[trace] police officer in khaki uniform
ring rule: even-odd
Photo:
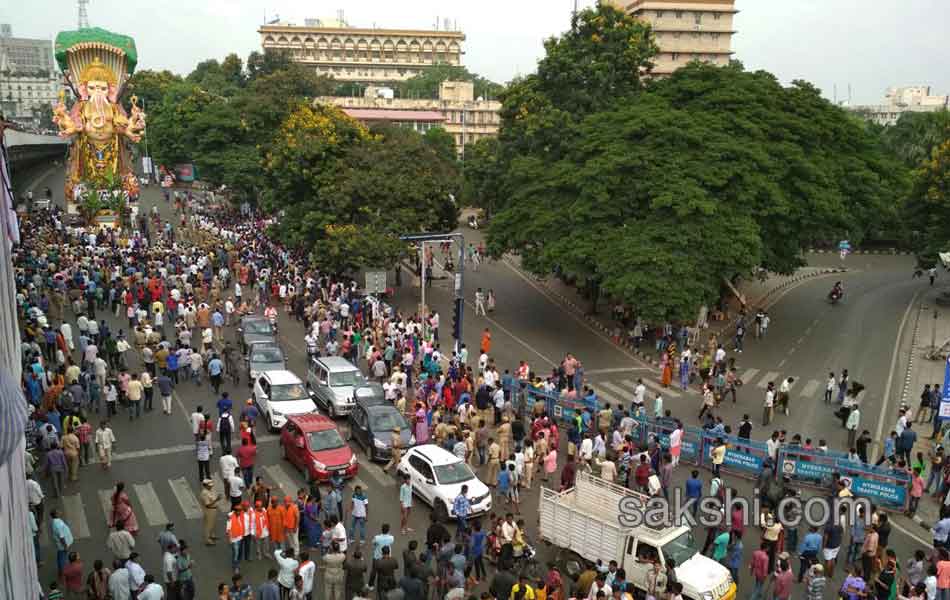
[[[204,525],[205,545],[215,545],[217,538],[214,532],[215,522],[217,516],[218,504],[222,497],[220,493],[216,493],[213,488],[213,480],[209,479],[205,479],[202,483],[203,487],[199,499],[202,506]]]

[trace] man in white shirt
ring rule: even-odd
[[[204,421],[203,408],[202,406],[198,406],[195,412],[191,413],[190,420],[193,434],[197,440],[199,434],[199,430],[201,425]]]
[[[228,489],[232,507],[240,504],[242,500],[246,485],[240,474],[240,469],[235,468],[228,479]]]
[[[162,559],[162,571],[163,581],[170,596],[177,580],[177,576],[176,555],[179,547],[175,544],[170,544],[165,549]]]
[[[794,382],[794,378],[789,377],[780,384],[779,393],[779,404],[784,411],[785,415],[789,415],[789,394],[791,387]]]
[[[297,574],[303,579],[303,591],[309,598],[313,590],[316,567],[315,563],[310,558],[308,552],[305,551],[300,554],[300,563],[297,570]]]
[[[41,520],[43,513],[43,504],[45,496],[39,483],[31,477],[27,477],[27,482],[28,502],[30,509],[34,511]]]
[[[333,525],[331,533],[333,541],[338,543],[340,551],[345,554],[347,546],[347,533],[344,524],[334,517],[333,521],[337,521]]]
[[[772,419],[774,410],[774,400],[775,398],[774,383],[769,382],[765,397],[763,408],[763,426],[769,425]]]
[[[633,402],[636,406],[638,408],[644,404],[645,400],[645,395],[646,387],[643,382],[642,378],[637,379],[637,384],[634,390]]]
[[[592,458],[593,454],[593,439],[587,434],[582,441],[580,446],[579,453],[584,465],[589,467],[589,462]]]
[[[219,460],[220,475],[225,486],[225,490],[230,497],[229,482],[235,471],[238,467],[238,461],[234,456],[228,453],[223,453]]]

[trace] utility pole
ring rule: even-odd
[[[455,273],[454,284],[453,323],[453,335],[455,342],[455,352],[459,351],[461,347],[462,333],[462,324],[464,312],[464,276],[465,243],[464,236],[460,233],[423,233],[400,236],[401,240],[407,242],[418,242],[422,247],[422,276],[420,280],[422,284],[422,302],[424,306],[425,290],[425,254],[424,247],[426,242],[434,243],[447,242],[454,242],[458,244],[458,262]]]

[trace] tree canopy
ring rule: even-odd
[[[649,70],[655,49],[648,26],[606,6],[579,12],[569,33],[545,43],[547,54],[539,63],[538,73],[511,85],[504,95],[503,122],[496,152],[486,148],[465,181],[499,204],[488,231],[489,251],[496,256],[512,251],[521,254],[523,266],[541,275],[557,271],[636,306],[645,318],[693,320],[699,306],[717,299],[722,280],[761,267],[787,273],[801,264],[801,249],[816,240],[849,238],[854,243],[895,218],[901,186],[900,173],[877,137],[845,111],[824,100],[817,89],[803,81],[784,88],[770,73],[745,71],[739,63],[724,67],[695,63],[645,85],[639,74]],[[609,68],[613,56],[621,56],[624,68]]]
[[[403,234],[452,227],[458,214],[448,196],[457,194],[458,173],[454,158],[448,158],[420,134],[406,128],[383,128],[370,131],[337,108],[329,105],[299,105],[285,120],[264,164],[268,185],[265,205],[272,210],[284,212],[277,233],[291,245],[309,249],[314,264],[337,272],[363,267],[390,267],[405,251],[405,246],[398,238]]]

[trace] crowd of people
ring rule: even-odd
[[[116,439],[109,422],[121,416],[134,421],[152,410],[157,388],[163,415],[171,415],[174,386],[209,381],[214,391],[217,415],[200,407],[190,416],[199,470],[205,545],[226,539],[233,576],[216,587],[221,599],[382,598],[471,598],[484,582],[483,599],[633,598],[637,592],[617,564],[597,564],[574,579],[561,574],[556,564],[537,567],[532,523],[521,516],[520,494],[539,485],[568,489],[580,469],[646,494],[668,496],[681,463],[684,423],[639,381],[627,406],[602,402],[585,377],[582,361],[568,353],[551,373],[537,374],[524,360],[508,369],[494,363],[490,328],[482,330],[477,351],[441,349],[439,314],[402,314],[376,298],[359,295],[355,282],[312,270],[305,258],[267,236],[267,218],[205,207],[189,194],[176,197],[177,224],[146,216],[133,232],[91,231],[66,225],[57,211],[23,221],[23,243],[15,249],[19,309],[22,317],[23,393],[30,407],[28,491],[37,561],[44,560],[38,531],[48,517],[58,576],[48,595],[107,600],[207,597],[198,593],[188,544],[169,526],[161,533],[162,564],[156,570],[143,567],[135,550],[139,525],[122,481],[115,482],[106,545],[112,560],[96,559],[90,571],[74,549],[70,526],[56,509],[46,511],[45,495],[61,496],[94,461],[109,470]],[[383,385],[385,397],[407,416],[417,444],[436,443],[466,461],[493,490],[495,513],[475,519],[465,492],[454,500],[452,528],[435,519],[417,540],[408,524],[414,500],[410,481],[399,479],[400,537],[411,539],[400,557],[394,556],[395,524],[384,523],[367,538],[368,491],[335,480],[323,491],[317,485],[281,493],[255,474],[257,409],[250,403],[238,412],[220,387],[223,377],[237,376],[237,355],[228,335],[242,315],[256,312],[299,329],[285,334],[303,337],[308,355],[343,355]],[[948,487],[950,468],[940,447],[927,457],[914,451],[913,422],[905,409],[882,456],[911,475],[912,510],[927,489],[945,507],[932,533],[937,552],[899,559],[889,545],[889,514],[874,509],[868,528],[829,522],[823,529],[798,532],[791,515],[775,514],[778,499],[794,490],[774,474],[778,448],[793,444],[809,449],[827,445],[781,431],[772,432],[761,490],[766,510],[760,517],[762,543],[750,553],[744,545],[743,515],[735,515],[728,527],[708,529],[703,551],[728,567],[735,581],[746,580],[741,565],[749,564],[753,597],[791,598],[793,555],[800,559],[798,578],[808,599],[824,598],[839,562],[850,573],[838,593],[849,598],[935,598],[950,592]],[[696,354],[669,329],[659,343],[662,384],[672,385],[674,369],[682,387],[701,386],[700,420],[716,441],[712,450],[713,472],[707,486],[693,470],[685,485],[686,497],[724,496],[728,487],[721,469],[729,436],[751,439],[753,426],[748,415],[733,428],[718,415],[719,402],[735,400],[740,382],[723,346],[716,343]],[[568,420],[556,419],[528,390],[586,406]],[[669,424],[669,444],[635,434],[639,422],[650,415]],[[273,561],[267,580],[255,585],[243,579],[242,564],[257,560]],[[653,565],[673,574],[655,595],[682,600],[673,564]],[[782,385],[766,391],[765,427],[782,401]],[[870,461],[868,433],[853,437],[856,460]],[[218,445],[221,494],[209,467]],[[854,423],[860,402],[848,403],[845,424]],[[389,469],[398,464],[401,449],[397,443]],[[50,478],[45,491],[36,478],[41,472]],[[494,309],[494,293],[480,297]],[[765,335],[767,320],[757,325],[757,335]],[[850,494],[842,482],[833,493]]]

